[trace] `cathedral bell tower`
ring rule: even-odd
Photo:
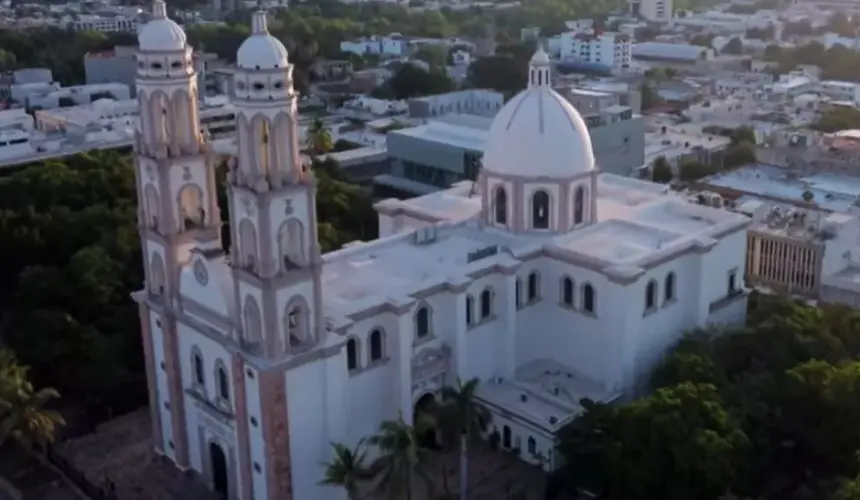
[[[139,206],[140,227],[145,249],[148,253],[146,262],[147,278],[152,293],[174,299],[182,248],[193,241],[219,241],[221,221],[217,203],[214,172],[203,141],[198,114],[198,94],[196,74],[192,64],[192,48],[187,45],[183,30],[167,16],[164,0],[154,0],[152,20],[140,30],[136,83],[140,113],[134,142],[141,202]]]
[[[300,162],[299,133],[297,118],[297,93],[293,90],[292,70],[285,47],[267,31],[266,12],[260,10],[253,15],[251,35],[238,50],[232,101],[236,109],[238,153],[228,174],[228,188],[231,236],[230,260],[235,277],[240,330],[238,341],[248,352],[271,359],[279,359],[311,349],[318,344],[322,333],[320,285],[321,256],[318,243],[314,175]]]

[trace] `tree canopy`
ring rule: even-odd
[[[131,159],[126,151],[94,151],[84,154],[28,165],[0,179],[0,258],[5,263],[0,270],[0,337],[31,370],[34,385],[55,387],[66,401],[119,411],[136,408],[145,401],[145,382],[142,362],[138,312],[128,294],[142,287],[135,180]],[[329,161],[313,165],[318,177],[318,200],[319,234],[323,250],[332,250],[351,240],[376,238],[376,219],[368,192],[342,180],[336,162]],[[223,185],[219,185],[222,211],[227,209]]]
[[[827,305],[817,308],[771,296],[752,299],[749,327],[735,331],[696,331],[682,341],[652,375],[655,393],[626,405],[613,406],[585,402],[585,413],[563,430],[560,449],[567,464],[561,475],[566,480],[620,499],[718,499],[730,494],[745,498],[791,500],[831,498],[835,500],[856,499],[860,434],[856,426],[860,413],[856,392],[860,386],[860,312],[840,306]]]

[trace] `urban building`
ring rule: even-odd
[[[673,0],[629,0],[630,13],[652,23],[670,23],[673,18]]]
[[[35,89],[27,94],[21,102],[29,109],[49,109],[90,103],[100,99],[111,99],[120,101],[130,99],[130,90],[128,86],[120,83],[103,83],[66,87],[52,86],[42,91]],[[15,87],[12,91],[15,97]]]
[[[97,15],[84,15],[82,14],[66,23],[67,28],[76,31],[97,31],[107,33],[137,33],[140,21],[137,17],[129,17],[118,15],[109,16]]]
[[[712,60],[715,54],[713,49],[696,45],[677,43],[655,42],[640,42],[632,45],[631,54],[634,59],[639,59],[693,63],[700,61]]]
[[[375,178],[375,191],[381,196],[405,197],[424,194],[446,188],[459,181],[474,179],[480,168],[483,153],[493,121],[490,117],[456,113],[456,107],[453,114],[432,118],[427,124],[390,131],[386,139],[391,171]],[[601,171],[623,175],[629,175],[644,164],[645,139],[645,121],[628,106],[619,105],[620,95],[610,93],[568,88],[559,93],[580,112],[588,128],[594,153]]]
[[[591,31],[587,32],[569,32],[560,34],[559,49],[561,58],[591,64],[600,65],[609,68],[629,68],[631,61],[631,44],[629,35],[609,32],[597,33]]]
[[[178,467],[205,476],[228,500],[342,499],[342,489],[320,484],[333,441],[351,446],[377,430],[381,421],[400,417],[409,423],[435,400],[441,387],[457,379],[480,378],[478,398],[491,410],[502,448],[522,450],[522,459],[553,469],[555,433],[581,411],[580,398],[608,402],[643,385],[649,371],[687,330],[713,323],[742,323],[747,308],[742,278],[748,219],[742,215],[689,203],[660,185],[597,172],[587,125],[573,106],[550,88],[550,59],[540,50],[531,61],[528,86],[496,115],[484,147],[484,165],[477,182],[409,201],[391,200],[378,204],[381,238],[322,255],[318,244],[314,174],[300,162],[295,93],[286,48],[267,32],[265,12],[254,13],[251,36],[238,49],[232,105],[236,108],[238,151],[227,178],[232,247],[224,249],[212,161],[199,126],[191,52],[181,28],[167,18],[164,2],[156,0],[152,20],[141,31],[138,87],[141,115],[135,146],[145,284],[133,297],[139,303],[155,450]]]
[[[504,103],[504,95],[496,91],[480,89],[473,89],[410,99],[408,103],[408,115],[413,118],[431,118],[453,113],[490,117],[494,116],[501,108]]]
[[[89,52],[84,55],[84,64],[86,83],[90,84],[119,83],[127,85],[131,91],[132,98],[136,95],[136,86],[137,64],[136,57],[137,47],[133,46],[117,46],[109,50]],[[206,54],[195,53],[193,62],[198,78],[198,84],[201,89],[208,88],[205,81],[207,74],[207,64],[208,58]]]

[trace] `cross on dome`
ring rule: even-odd
[[[551,66],[549,57],[540,45],[538,49],[532,57],[530,61],[529,76],[529,88],[538,87],[544,87],[548,88],[551,86],[550,77],[550,66]]]

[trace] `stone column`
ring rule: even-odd
[[[347,405],[346,384],[349,380],[346,363],[344,357],[340,355],[333,355],[325,358],[325,382],[326,414],[328,430],[327,434],[331,442],[343,442],[346,436],[347,419],[349,418]],[[328,456],[330,445],[324,442],[325,448],[322,456]]]
[[[454,303],[453,311],[454,345],[454,352],[453,367],[456,371],[456,376],[465,381],[469,378],[471,374],[468,369],[468,335],[469,327],[467,323],[467,297],[468,279],[464,279],[451,287],[451,292]],[[478,311],[478,303],[476,299],[473,303],[472,312],[473,317],[477,317]],[[449,383],[454,381],[448,380]]]

